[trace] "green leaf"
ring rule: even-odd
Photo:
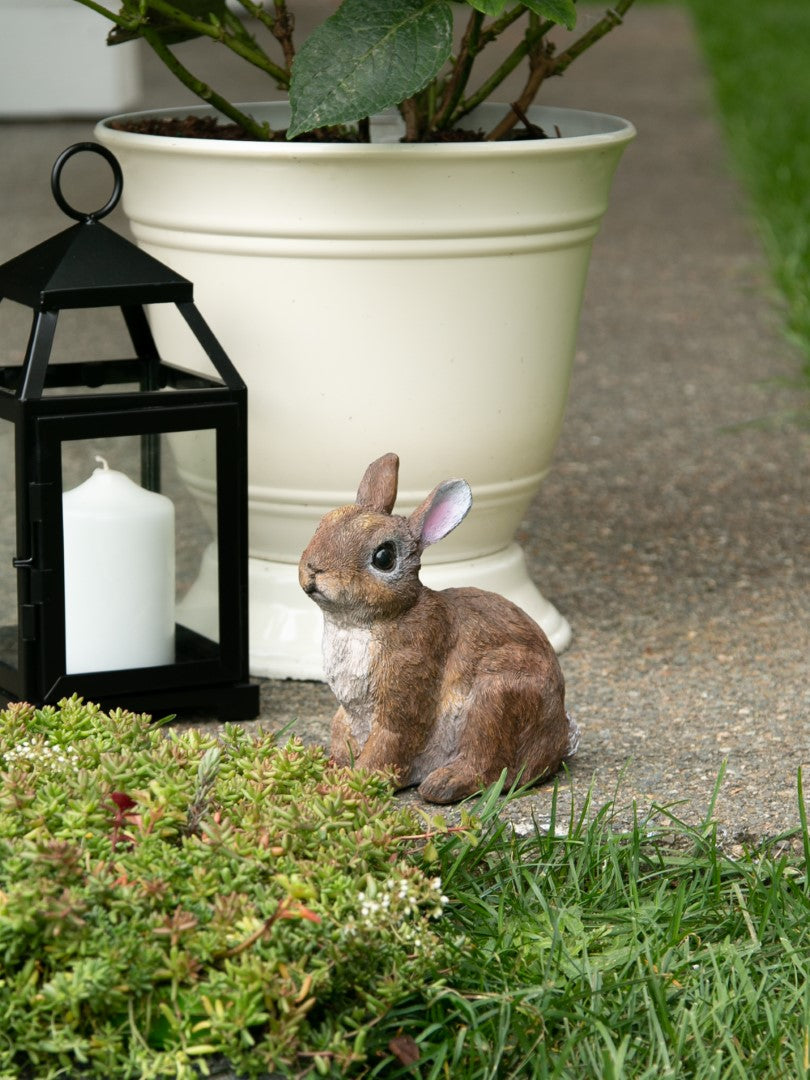
[[[562,24],[569,30],[573,30],[576,24],[577,16],[574,0],[523,0],[525,7],[543,18]]]
[[[486,15],[496,16],[500,14],[507,5],[507,0],[468,0],[469,5]]]
[[[569,30],[574,28],[576,20],[575,0],[523,0],[523,7],[545,19],[562,24]],[[508,0],[467,0],[468,4],[485,15],[494,16],[499,16],[506,7],[512,8],[516,5]]]
[[[345,0],[337,12],[314,31],[300,49],[293,65],[290,95],[292,117],[288,138],[319,127],[350,123],[399,103],[423,89],[443,66],[451,53],[453,24],[451,8],[445,0]]]

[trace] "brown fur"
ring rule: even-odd
[[[426,800],[445,804],[463,798],[498,779],[505,768],[508,781],[532,782],[553,774],[575,747],[577,730],[564,711],[564,679],[556,655],[542,630],[522,611],[499,595],[470,588],[433,591],[420,584],[418,574],[422,549],[445,535],[462,520],[470,506],[469,488],[463,480],[441,483],[409,518],[391,514],[397,489],[398,458],[390,453],[370,464],[361,482],[356,503],[326,514],[300,560],[300,584],[324,611],[324,660],[329,681],[341,705],[332,723],[331,754],[335,762],[374,769],[393,768],[400,787],[416,784]],[[395,561],[390,569],[385,564],[393,549]]]

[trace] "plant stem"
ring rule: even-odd
[[[480,36],[484,16],[480,11],[473,10],[467,25],[460,47],[459,54],[453,67],[452,75],[445,87],[441,103],[430,121],[430,128],[435,131],[442,128],[460,101],[470,76],[475,58],[480,50]]]
[[[454,117],[455,122],[486,100],[497,87],[506,79],[529,54],[531,48],[536,47],[545,35],[555,24],[551,22],[544,22],[536,30],[528,29],[521,41],[497,69],[481,85],[477,91],[461,103]]]
[[[281,45],[288,71],[290,71],[295,54],[295,50],[293,41],[294,17],[287,9],[286,0],[273,0],[276,13],[272,32]]]
[[[131,20],[116,14],[99,3],[94,0],[76,0],[82,5],[96,12],[122,28],[129,28],[131,24]]]
[[[264,71],[276,80],[281,87],[288,88],[290,79],[290,73],[271,60],[258,45],[254,39],[250,38],[251,46],[243,39],[227,32],[221,24],[215,24],[195,19],[166,0],[148,0],[150,9],[158,12],[197,35],[209,37],[223,45],[245,60]],[[141,32],[145,38],[147,27],[143,26]]]
[[[254,0],[238,0],[239,3],[250,16],[256,19],[272,32],[274,32],[275,26],[275,19],[266,9],[261,3],[254,2]]]
[[[601,19],[567,49],[556,57],[551,74],[560,76],[574,60],[609,32],[622,23],[622,17],[635,0],[617,0],[616,4],[605,12]]]
[[[261,124],[229,102],[205,83],[198,79],[186,68],[181,63],[163,42],[159,34],[150,28],[141,27],[140,34],[175,77],[179,80],[195,95],[213,106],[246,131],[255,139],[263,141],[271,140],[277,134],[266,124]]]
[[[230,959],[235,957],[249,948],[263,937],[272,927],[279,917],[278,909],[274,914],[265,919],[258,929],[237,945],[219,954],[217,959],[224,958]]]
[[[504,137],[513,128],[520,118],[521,113],[529,106],[536,96],[541,84],[553,70],[553,61],[552,46],[547,45],[546,49],[541,57],[536,58],[530,66],[530,73],[522,92],[510,111],[486,136],[487,141],[495,141]]]
[[[400,106],[400,112],[405,122],[406,130],[403,142],[418,142],[421,135],[420,110],[416,98],[412,97],[403,101]]]
[[[554,56],[550,45],[531,57],[530,72],[523,90],[515,103],[517,107],[512,109],[504,118],[486,137],[488,141],[495,141],[502,138],[515,126],[519,118],[519,111],[524,111],[531,105],[543,81],[550,76],[561,75],[574,60],[622,22],[622,17],[635,0],[618,0],[613,8],[607,10],[600,20],[595,24],[562,53]],[[529,54],[530,44],[526,42],[526,53]]]
[[[483,29],[480,36],[479,45],[479,51],[492,42],[499,39],[500,35],[511,25],[525,14],[528,9],[522,4],[518,4],[513,8],[506,12]]]

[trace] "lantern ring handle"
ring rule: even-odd
[[[53,167],[51,177],[51,188],[56,203],[66,215],[78,221],[90,222],[107,216],[117,205],[123,189],[123,174],[118,160],[107,148],[95,143],[81,142],[70,146],[59,155]],[[61,174],[64,166],[70,158],[81,151],[88,151],[96,153],[105,158],[112,170],[114,181],[113,191],[107,203],[99,209],[88,213],[75,209],[66,199],[61,189]]]

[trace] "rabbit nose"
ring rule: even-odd
[[[308,596],[317,591],[316,578],[320,571],[316,566],[307,561],[305,568],[305,573],[303,576],[302,586],[305,592]]]

